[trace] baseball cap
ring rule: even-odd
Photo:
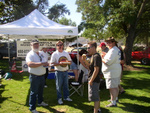
[[[100,43],[99,47],[105,46],[107,45],[103,42],[101,43]]]
[[[33,40],[32,39],[31,44],[39,43],[39,41],[37,40]]]

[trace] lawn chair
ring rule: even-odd
[[[70,85],[71,89],[70,87],[70,91],[75,90],[68,96],[71,96],[75,93],[80,94],[78,95],[83,96],[84,88],[84,73],[81,69],[81,71],[79,75],[78,81],[76,82],[71,82]]]

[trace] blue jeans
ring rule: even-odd
[[[31,74],[30,75],[29,79],[30,81],[30,91],[29,100],[29,104],[30,108],[29,108],[31,111],[35,109],[36,109],[36,99],[38,99],[38,104],[40,104],[43,100],[43,90],[45,82],[45,78],[43,74],[43,76],[38,76]]]
[[[63,95],[65,100],[69,95],[68,81],[68,72],[66,71],[64,72],[60,71],[56,71],[55,74],[56,80],[56,84],[57,96],[57,100],[61,98],[62,98],[61,91],[63,85]]]

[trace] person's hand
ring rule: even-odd
[[[44,66],[48,66],[50,64],[46,62],[42,62],[43,67]]]
[[[101,55],[102,59],[106,54],[106,52],[102,52]]]
[[[86,59],[86,54],[83,54],[82,56],[82,60],[85,61]]]
[[[92,86],[94,84],[92,83],[94,82],[90,81],[87,83],[90,84]]]

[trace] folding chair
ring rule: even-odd
[[[79,75],[78,81],[76,82],[71,82],[70,85],[71,89],[70,87],[70,91],[75,90],[68,96],[70,97],[71,96],[75,93],[80,94],[78,95],[83,96],[84,86],[84,74],[83,76],[84,73],[81,69],[81,71]],[[79,92],[79,90],[80,90],[80,91]]]

